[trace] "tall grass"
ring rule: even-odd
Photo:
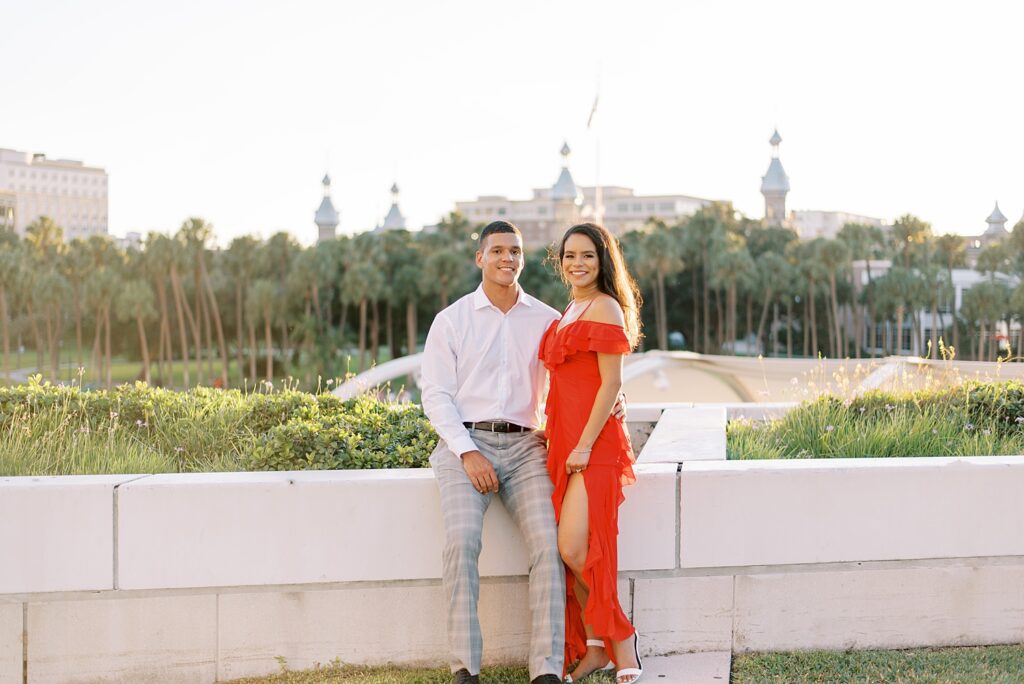
[[[421,465],[437,440],[417,407],[390,405],[366,396],[344,402],[328,394],[308,394],[286,384],[283,388],[265,384],[250,392],[201,388],[181,393],[137,383],[110,390],[84,390],[77,386],[53,386],[34,376],[28,384],[0,389],[0,476],[191,472],[351,467],[389,467]]]
[[[834,395],[821,396],[786,413],[782,418],[768,422],[734,421],[728,426],[727,449],[729,459],[1003,455],[1024,453],[1024,385],[1018,382],[968,382],[944,389],[887,392],[875,391],[843,399]]]

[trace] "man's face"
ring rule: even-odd
[[[522,242],[520,237],[513,233],[495,233],[488,236],[480,249],[476,253],[476,264],[481,268],[483,281],[497,285],[507,287],[515,285],[524,265]]]

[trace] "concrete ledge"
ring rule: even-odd
[[[726,410],[724,406],[707,408],[703,407],[667,409],[651,434],[639,456],[638,463],[677,463],[696,460],[726,460]]]
[[[727,651],[731,649],[733,624],[733,576],[727,575],[714,577],[675,577],[635,580],[633,593],[635,626],[642,637],[642,654],[662,654],[695,651]]]
[[[23,682],[23,607],[21,603],[0,603],[0,682],[7,683]]]
[[[440,578],[443,540],[437,488],[431,470],[414,470],[158,475],[122,486],[119,495],[119,589],[149,589],[429,579]],[[622,570],[671,568],[675,566],[675,467],[647,466],[640,468],[640,483],[627,490],[621,525],[644,530],[642,535],[622,535]],[[526,551],[518,529],[499,500],[486,513],[484,537],[485,541],[480,564],[482,576],[514,576],[528,573]]]
[[[810,563],[1024,555],[1024,456],[1000,457],[790,460],[786,461],[733,461],[717,463],[684,463],[681,470],[680,565],[685,568],[782,565]]]
[[[0,562],[0,595],[49,591],[99,590],[113,588],[113,531],[114,487],[141,476],[109,476],[19,477],[0,478],[0,549],[7,560]]]
[[[28,604],[29,655],[28,668],[32,684],[64,684],[104,682],[128,682],[146,684],[213,682],[216,676],[217,632],[216,596],[206,596],[70,601]]]
[[[1024,631],[1024,566],[965,566],[944,568],[907,568],[884,570],[744,576],[736,577],[736,618],[733,648],[736,652],[774,650],[847,649],[883,649],[949,645],[977,645],[1020,642]]]

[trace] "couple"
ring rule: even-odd
[[[565,681],[579,680],[597,669],[617,667],[617,684],[634,684],[642,673],[635,630],[622,611],[617,596],[617,515],[624,485],[634,482],[632,452],[624,426],[615,416],[624,356],[635,347],[639,337],[639,292],[626,269],[617,240],[604,228],[588,222],[571,227],[562,240],[558,253],[561,278],[571,287],[572,301],[562,315],[523,291],[517,283],[523,267],[522,235],[512,223],[496,220],[482,230],[475,262],[482,272],[482,285],[438,314],[428,332],[422,364],[422,407],[441,438],[430,459],[438,483],[445,534],[443,577],[448,611],[447,624],[454,684],[478,682],[482,645],[477,609],[482,522],[493,495],[499,493],[525,539],[530,561],[529,600],[532,619],[529,670],[533,684],[558,684],[571,663],[577,664]],[[550,375],[546,433],[540,431],[539,410],[548,371]]]

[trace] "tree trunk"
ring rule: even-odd
[[[242,281],[239,277],[235,283],[236,313],[236,359],[238,367],[239,377],[239,386],[244,386],[245,382],[245,370],[243,352],[243,305],[243,294]],[[254,354],[254,350],[250,349],[249,354]]]
[[[202,274],[210,309],[211,309],[222,363],[221,378],[221,383],[222,387],[226,388],[228,384],[229,362],[228,355],[221,317],[219,309],[209,276],[204,263],[201,264]]]
[[[787,297],[786,309],[787,321],[787,340],[786,344],[787,348],[787,358],[792,358],[792,338],[793,326],[792,303],[792,297]]]
[[[660,349],[668,350],[667,331],[667,309],[665,289],[665,281],[664,274],[659,271],[656,279],[658,315],[659,322],[658,331]]]
[[[136,317],[137,326],[140,342],[143,364],[143,381],[150,385],[150,359],[147,338],[145,330],[145,326],[141,317]]]
[[[815,358],[818,356],[820,350],[818,345],[816,315],[815,292],[815,284],[813,281],[809,290],[810,329],[812,351]]]
[[[396,338],[394,334],[393,313],[393,307],[390,302],[386,304],[385,315],[386,347],[388,348],[391,360],[397,359],[400,355],[397,348]]]
[[[76,334],[76,359],[77,367],[81,368],[83,364],[82,349],[82,323],[81,300],[81,284],[76,282],[74,286],[74,311]]]
[[[840,359],[844,356],[843,351],[842,333],[840,325],[836,278],[834,272],[830,272],[829,277],[830,291],[835,340],[836,359]]]
[[[103,379],[102,371],[101,350],[103,321],[102,316],[102,308],[98,308],[96,313],[92,360],[95,371],[95,381],[98,385]]]
[[[417,329],[417,307],[415,301],[410,298],[406,305],[407,356],[416,353]]]
[[[703,331],[703,344],[702,353],[708,354],[710,350],[710,298],[708,290],[708,283],[706,267],[707,260],[705,251],[702,260],[702,291],[703,313],[703,321],[702,325]]]
[[[182,347],[182,357],[185,368],[184,373],[184,381],[186,390],[190,385],[188,368],[190,361],[186,336],[186,319],[192,333],[193,341],[196,346],[196,362],[198,366],[198,380],[201,385],[203,377],[200,353],[201,342],[197,325],[186,298],[175,266],[172,265],[170,272],[172,284],[172,290],[175,294],[175,304],[178,314]]]
[[[835,332],[833,324],[833,315],[831,306],[827,305],[826,308],[826,326],[828,333],[828,352],[826,356],[834,358],[836,357],[836,351],[838,347],[838,341],[835,336]]]
[[[700,338],[700,327],[699,323],[700,317],[699,297],[697,272],[696,268],[691,268],[692,303],[693,307],[692,317],[693,323],[690,346],[693,351],[697,351],[698,341]]]
[[[159,371],[162,383],[166,386],[173,386],[173,349],[170,334],[170,318],[167,303],[165,282],[158,276],[156,280],[158,299],[160,307],[160,348]],[[165,359],[170,366],[170,372],[164,367]]]
[[[207,376],[213,385],[217,376],[214,370],[214,356],[210,307],[207,302],[206,293],[202,281],[198,282],[198,297],[202,314],[202,326],[204,333],[206,363],[207,365]]]
[[[371,365],[377,365],[379,356],[379,334],[380,330],[379,313],[379,303],[373,300],[372,307],[372,312],[370,329],[371,351]]]
[[[253,383],[253,387],[256,387],[257,371],[257,353],[255,327],[255,323],[250,318],[247,322],[249,342],[249,353],[248,357],[249,363],[249,377]]]
[[[725,306],[722,300],[723,296],[717,286],[713,291],[717,322],[715,338],[716,350],[720,352],[724,339],[727,334],[726,327],[726,321]]]
[[[753,328],[753,295],[748,293],[746,300],[746,311],[745,332],[744,337],[745,341],[749,341],[754,331]]]
[[[895,330],[896,334],[896,355],[902,355],[903,349],[903,343],[902,339],[903,333],[903,326],[905,315],[905,309],[903,304],[897,305],[896,314],[896,326]]]
[[[10,384],[10,351],[9,328],[9,317],[6,291],[4,287],[0,285],[0,336],[2,336],[3,354],[3,370],[5,379],[8,385]]]
[[[367,300],[364,296],[359,303],[359,373],[363,372],[365,368],[366,336],[367,318]]]
[[[764,330],[768,315],[769,308],[772,303],[773,292],[770,288],[765,294],[764,301],[757,328],[755,344],[767,355],[768,345],[762,342],[764,334]]]
[[[802,321],[803,343],[803,356],[807,357],[810,356],[810,327],[809,323],[810,317],[810,310],[807,298],[804,298],[804,315]]]
[[[111,330],[111,304],[108,300],[104,307],[104,317],[105,337],[104,354],[105,360],[106,386],[108,389],[112,388],[112,367]]]
[[[286,321],[282,320],[281,325],[282,349],[282,360],[281,364],[283,373],[286,377],[290,376],[291,364],[291,346],[288,325]]]
[[[272,334],[271,315],[270,311],[264,311],[264,341],[266,357],[266,374],[265,378],[268,383],[273,383],[273,343]]]

